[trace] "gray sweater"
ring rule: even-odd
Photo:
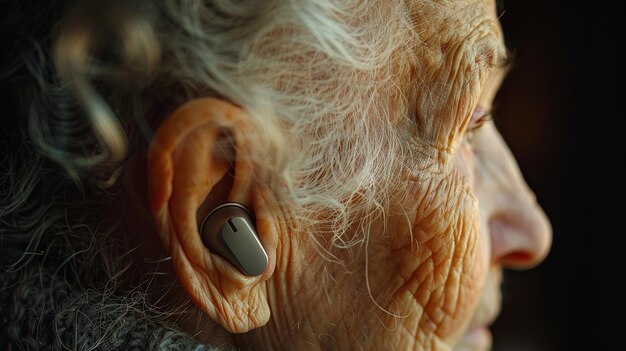
[[[117,297],[71,286],[63,278],[62,273],[54,274],[45,270],[33,269],[20,273],[0,269],[0,350],[173,350],[216,351],[220,348],[200,344],[190,336],[161,323],[149,320],[139,309]]]

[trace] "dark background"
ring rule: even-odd
[[[554,233],[553,249],[544,264],[530,271],[505,273],[503,308],[502,315],[493,327],[495,350],[626,350],[626,276],[625,231],[622,224],[626,218],[625,201],[624,155],[626,138],[624,131],[626,96],[626,81],[624,47],[626,43],[622,28],[626,25],[626,12],[622,11],[621,1],[609,2],[561,1],[509,1],[500,2],[501,21],[509,48],[516,52],[515,65],[499,94],[495,121],[516,157],[526,178],[552,222]]]

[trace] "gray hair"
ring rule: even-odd
[[[18,98],[3,127],[0,197],[2,270],[19,271],[35,258],[40,263],[48,259],[78,275],[77,281],[110,281],[119,277],[121,268],[110,259],[116,249],[103,244],[117,224],[107,213],[112,204],[119,202],[125,163],[133,154],[144,153],[154,128],[179,104],[193,97],[216,96],[230,101],[246,110],[256,131],[252,159],[278,198],[293,208],[299,232],[310,232],[328,259],[339,261],[328,248],[348,248],[365,243],[371,221],[384,214],[391,186],[397,183],[408,155],[409,132],[398,131],[391,121],[408,118],[407,98],[398,76],[409,76],[417,63],[413,53],[414,23],[403,2],[375,1],[305,1],[167,0],[159,2],[135,1],[80,2],[67,10],[62,3],[51,2],[48,10],[35,13],[24,4],[10,15],[24,30],[14,43],[14,57],[0,72],[6,93]],[[350,236],[347,229],[357,224],[363,229],[355,236]],[[87,267],[99,267],[100,275]]]

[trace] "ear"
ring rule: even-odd
[[[277,228],[273,225],[276,212],[267,205],[273,202],[270,192],[254,178],[255,168],[251,161],[252,133],[248,115],[241,109],[222,100],[206,98],[191,101],[182,106],[166,119],[158,129],[150,146],[148,158],[148,180],[149,202],[160,238],[171,256],[178,278],[191,298],[198,307],[229,331],[234,333],[243,332],[262,326],[268,321],[270,314],[264,283],[272,274],[276,263]],[[243,204],[256,215],[257,232],[269,258],[268,267],[262,275],[255,277],[244,276],[227,261],[212,253],[203,245],[197,225],[209,211],[225,202],[237,202]]]

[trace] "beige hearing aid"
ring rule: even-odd
[[[256,276],[262,274],[266,269],[268,262],[268,256],[261,243],[256,232],[252,216],[248,210],[242,205],[237,203],[224,203],[211,211],[204,219],[201,224],[200,232],[204,245],[213,253],[215,253],[224,258],[234,266],[242,273],[249,276]]]

